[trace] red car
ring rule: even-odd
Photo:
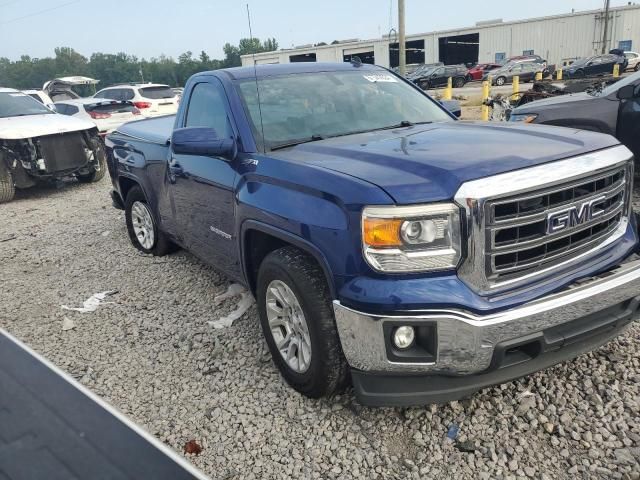
[[[501,67],[499,64],[491,63],[482,63],[475,66],[468,70],[467,75],[467,82],[478,80],[482,80],[485,74],[490,71]]]

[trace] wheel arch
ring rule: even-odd
[[[271,252],[287,246],[294,246],[311,256],[321,268],[325,277],[332,299],[336,298],[335,286],[329,265],[325,256],[317,247],[308,241],[292,233],[255,220],[247,220],[242,223],[240,231],[240,255],[241,265],[247,286],[255,296],[256,289],[257,272],[262,261]]]
[[[136,179],[126,176],[119,176],[118,179],[119,193],[123,202],[124,203],[130,190],[136,186],[138,186],[142,191],[148,200],[148,196],[142,184]]]

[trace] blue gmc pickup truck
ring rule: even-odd
[[[187,83],[178,115],[128,123],[106,138],[113,204],[124,210],[130,239],[141,252],[163,256],[179,245],[248,287],[256,299],[262,328],[276,365],[290,386],[310,397],[328,396],[351,383],[360,402],[369,405],[414,405],[458,399],[482,388],[534,372],[593,349],[618,335],[639,314],[640,268],[636,219],[632,211],[633,158],[631,152],[610,135],[546,126],[460,122],[419,89],[385,69],[369,65],[305,63],[228,69],[196,74]]]

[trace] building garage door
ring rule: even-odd
[[[289,59],[291,63],[306,62],[316,62],[316,54],[314,53],[307,53],[309,54],[290,55]]]
[[[470,64],[477,64],[479,56],[479,33],[470,34],[444,37],[439,38],[439,61],[447,65]]]

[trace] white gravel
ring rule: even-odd
[[[615,341],[593,353],[519,381],[486,390],[467,400],[442,406],[405,409],[371,409],[358,406],[350,393],[328,400],[312,401],[287,388],[272,364],[260,332],[255,305],[229,328],[215,329],[208,323],[230,313],[236,308],[237,296],[216,306],[213,297],[226,291],[230,282],[185,251],[161,259],[139,254],[128,242],[122,213],[113,209],[108,198],[109,182],[106,178],[97,185],[68,184],[61,189],[45,188],[20,193],[15,201],[0,207],[0,324],[181,453],[190,439],[202,446],[201,454],[187,457],[214,479],[326,478],[457,479],[573,478],[640,479],[640,329],[637,324]],[[94,313],[81,313],[63,310],[60,305],[79,306],[94,293],[116,290]],[[448,443],[444,437],[453,422],[459,426],[458,443]]]

